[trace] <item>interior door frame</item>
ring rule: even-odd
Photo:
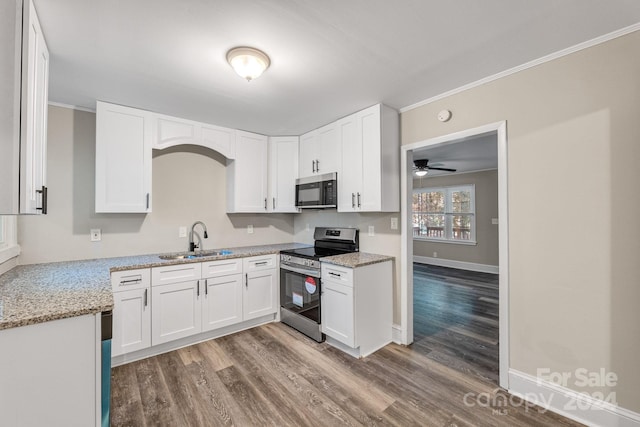
[[[401,258],[400,262],[401,288],[400,300],[401,322],[401,343],[407,345],[413,343],[413,240],[412,233],[413,151],[421,148],[454,143],[462,139],[489,133],[496,133],[497,139],[498,170],[499,258],[499,386],[505,389],[509,390],[509,301],[508,200],[508,186],[507,125],[505,120],[401,146]]]

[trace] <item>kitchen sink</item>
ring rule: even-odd
[[[194,253],[190,252],[186,253],[169,255],[162,255],[158,257],[165,260],[194,259],[206,257],[221,256],[226,255],[230,255],[234,252],[227,250],[220,250],[218,251],[205,251]]]

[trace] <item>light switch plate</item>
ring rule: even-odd
[[[499,219],[497,218],[492,218],[491,221],[492,225],[498,225],[499,223]]]
[[[101,241],[101,229],[91,229],[90,232],[90,240],[93,242]]]
[[[251,225],[247,225],[247,233],[249,234],[253,234],[254,230],[253,225],[249,224]]]
[[[186,226],[180,226],[179,229],[179,238],[185,238],[187,235],[187,230]]]
[[[374,226],[368,226],[368,235],[371,236],[375,236],[375,231]]]

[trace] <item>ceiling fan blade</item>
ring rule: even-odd
[[[452,172],[456,172],[456,169],[445,168],[435,167],[429,166],[428,169],[433,170],[439,170]]]

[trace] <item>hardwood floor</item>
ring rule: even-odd
[[[475,376],[497,386],[499,382],[498,274],[482,273],[429,265],[414,263],[414,348],[426,356],[462,373]]]
[[[112,390],[111,413],[113,426],[336,426],[340,425],[441,426],[481,426],[578,425],[561,417],[533,406],[527,407],[518,399],[513,398],[507,407],[508,395],[495,391],[495,386],[483,378],[464,374],[433,359],[421,346],[402,347],[393,343],[364,359],[357,360],[324,343],[318,344],[283,324],[273,323],[112,369]]]

